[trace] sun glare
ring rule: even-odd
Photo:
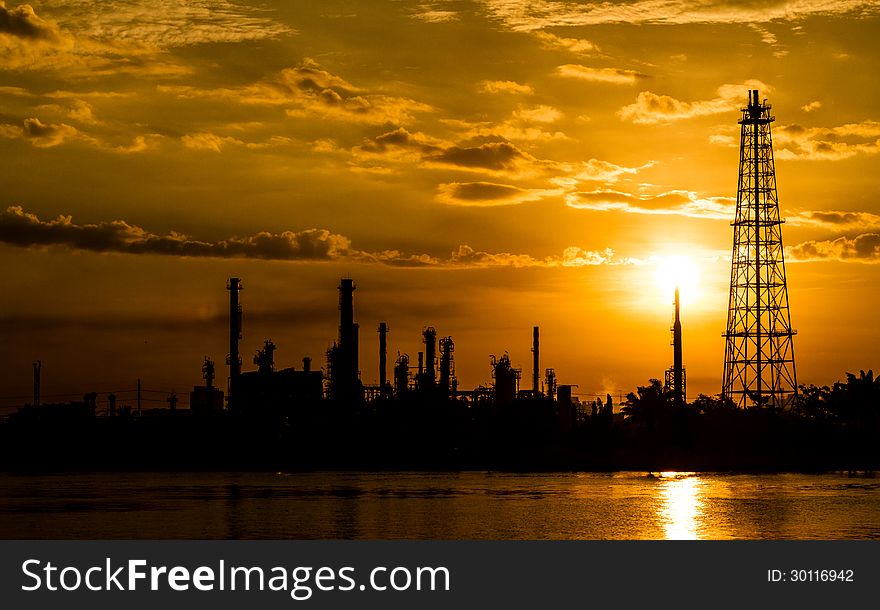
[[[683,303],[693,302],[698,298],[700,276],[698,266],[690,257],[682,255],[661,256],[656,259],[655,282],[657,287],[662,293],[664,300],[673,300],[676,285],[680,290],[680,298]]]

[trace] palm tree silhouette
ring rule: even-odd
[[[655,422],[665,414],[671,406],[673,393],[665,389],[659,379],[650,379],[648,386],[638,386],[636,393],[631,392],[627,394],[626,399],[621,411],[629,419],[635,422],[644,422],[649,428],[653,428]]]

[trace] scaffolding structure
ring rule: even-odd
[[[770,125],[774,120],[769,103],[759,101],[758,90],[749,91],[749,103],[742,111],[739,174],[731,269],[730,289],[722,395],[740,408],[753,407],[779,408],[787,406],[797,393],[793,338],[796,333],[791,327],[781,228],[784,221],[780,219]]]

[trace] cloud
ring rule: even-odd
[[[869,212],[835,211],[800,211],[786,218],[787,225],[804,226],[831,229],[839,232],[861,230],[880,229],[880,215]]]
[[[72,2],[61,0],[47,0],[39,4],[66,29],[78,37],[107,42],[123,41],[133,46],[147,47],[156,50],[207,43],[231,43],[272,39],[293,33],[292,29],[272,18],[272,12],[263,8],[225,0],[168,0],[158,3],[147,0],[79,0]]]
[[[429,23],[444,23],[459,20],[459,15],[456,11],[446,10],[434,4],[421,4],[415,13],[411,16],[417,20]]]
[[[562,195],[562,190],[524,189],[515,186],[485,182],[473,182],[463,183],[456,182],[439,185],[437,200],[448,205],[463,206],[487,207],[519,204],[539,200],[547,197]]]
[[[833,127],[806,127],[796,124],[782,126],[774,130],[774,145],[776,157],[780,159],[825,160],[842,160],[861,154],[875,154],[880,152],[880,121],[865,121]]]
[[[571,38],[561,37],[551,33],[542,31],[539,31],[534,34],[537,38],[545,47],[565,50],[577,54],[591,54],[598,53],[600,50],[598,46],[592,42],[584,39]]]
[[[287,116],[294,118],[309,118],[317,116],[355,122],[405,124],[414,121],[416,113],[426,113],[434,110],[431,106],[410,99],[367,92],[325,69],[312,59],[306,58],[298,66],[285,69],[273,77],[245,86],[233,88],[202,89],[190,86],[160,85],[157,90],[181,99],[208,99],[226,103],[248,105],[285,107]]]
[[[445,266],[453,267],[512,267],[516,268],[537,267],[586,267],[602,265],[624,265],[639,264],[639,260],[628,258],[619,258],[612,249],[608,248],[602,251],[588,250],[575,246],[567,247],[561,255],[539,258],[526,254],[504,253],[490,253],[476,250],[469,245],[461,245],[458,249],[452,252],[450,258],[439,263]]]
[[[513,112],[513,118],[523,122],[553,123],[562,118],[562,114],[558,109],[545,105],[539,105],[530,108],[522,107]]]
[[[524,174],[532,172],[537,169],[549,169],[555,165],[551,162],[540,160],[507,141],[490,142],[476,146],[451,146],[440,152],[425,156],[424,160],[430,165],[450,166],[470,170]]]
[[[355,152],[374,154],[383,154],[402,149],[410,149],[425,154],[440,151],[441,147],[438,142],[419,132],[411,132],[402,127],[398,128],[364,140],[361,145],[354,148]]]
[[[725,220],[731,220],[735,213],[735,199],[726,197],[701,197],[690,191],[676,190],[650,196],[639,196],[629,193],[611,190],[596,190],[588,192],[577,192],[566,194],[566,204],[571,208],[598,211],[616,211],[628,213],[655,215],[676,215],[694,218]]]
[[[487,93],[505,93],[531,95],[534,91],[531,86],[525,84],[521,84],[514,81],[503,81],[499,80],[491,81],[485,80],[480,85],[480,90]]]
[[[21,138],[40,148],[50,148],[61,144],[70,139],[84,137],[76,128],[66,124],[50,124],[44,123],[37,118],[25,118],[20,126],[9,124],[0,125],[0,136],[11,138]]]
[[[713,134],[709,136],[709,142],[718,145],[728,147],[732,147],[737,146],[734,136],[727,134]]]
[[[748,80],[740,85],[726,84],[719,87],[715,98],[688,103],[666,95],[659,95],[649,91],[640,92],[635,102],[620,109],[617,114],[623,119],[638,124],[647,124],[668,123],[680,120],[734,111],[746,104],[749,90],[756,89],[763,93],[769,93],[773,89],[768,85],[756,80]]]
[[[818,101],[813,101],[806,104],[801,107],[801,110],[807,113],[817,110],[822,107],[822,102]]]
[[[460,245],[445,258],[422,254],[406,254],[396,250],[369,252],[352,249],[350,239],[322,228],[276,233],[262,232],[246,237],[235,237],[213,242],[199,241],[173,231],[165,235],[157,235],[122,220],[89,224],[75,224],[70,216],[60,216],[54,220],[44,221],[19,206],[10,206],[0,214],[0,243],[24,248],[58,246],[77,251],[207,258],[244,258],[271,261],[304,261],[309,262],[338,261],[406,267],[466,268],[485,267],[575,267],[605,264],[615,265],[636,263],[635,259],[619,259],[611,249],[592,251],[573,246],[566,248],[561,255],[538,258],[527,254],[479,251],[468,245]]]
[[[69,56],[74,46],[74,38],[62,30],[56,22],[41,18],[30,5],[24,4],[8,9],[4,1],[0,0],[0,55],[3,59],[2,69],[10,70],[43,67],[56,61],[60,57]],[[62,63],[70,64],[69,60]]]
[[[561,265],[567,267],[574,267],[593,266],[605,264],[634,264],[636,259],[625,259],[621,260],[617,259],[613,250],[607,247],[604,251],[597,251],[587,250],[572,246],[565,249],[562,256]]]
[[[865,233],[852,238],[842,236],[832,240],[820,241],[809,241],[801,243],[786,249],[788,259],[795,262],[826,261],[856,262],[865,263],[880,263],[880,234],[874,233]]]
[[[632,2],[600,2],[588,4],[555,0],[534,0],[526,3],[516,0],[485,0],[485,7],[490,16],[514,31],[532,31],[552,27],[581,26],[622,23],[643,24],[736,23],[746,24],[779,21],[795,21],[814,16],[849,15],[860,17],[878,14],[878,5],[871,0],[768,0],[760,2],[734,2],[730,0],[636,0]]]
[[[54,43],[60,41],[62,37],[57,24],[43,19],[37,15],[31,5],[25,4],[12,8],[7,8],[4,1],[0,0],[0,35],[6,35],[33,41],[45,41]]]
[[[238,147],[242,147],[253,150],[265,149],[288,145],[294,142],[291,138],[280,136],[274,136],[262,142],[247,142],[231,136],[223,136],[209,132],[199,132],[192,134],[186,134],[181,137],[181,143],[187,148],[214,152],[219,153],[225,148],[231,146]]]
[[[761,36],[761,40],[771,48],[772,54],[775,58],[782,58],[787,56],[789,52],[784,46],[779,43],[776,35],[771,32],[764,27],[756,24],[751,24],[750,27]]]
[[[287,231],[277,234],[261,232],[249,237],[228,239],[216,242],[198,241],[175,232],[164,235],[157,235],[121,220],[91,224],[75,224],[70,216],[60,216],[54,220],[43,221],[34,214],[26,212],[19,206],[10,206],[0,214],[0,242],[22,247],[47,246],[64,246],[75,250],[196,257],[232,258],[237,257],[276,260],[328,260],[342,257],[349,252],[350,241],[346,238],[323,229],[309,229],[297,232]]]
[[[579,79],[594,82],[631,85],[643,79],[648,78],[647,75],[631,70],[612,68],[594,68],[576,64],[567,64],[556,67],[556,74],[563,77]]]
[[[160,49],[132,39],[130,33],[113,36],[91,36],[77,27],[83,25],[94,25],[95,14],[85,13],[72,20],[63,19],[67,11],[83,10],[88,2],[62,4],[40,3],[41,10],[53,13],[54,20],[45,19],[26,4],[9,10],[0,0],[0,54],[3,58],[3,70],[50,70],[65,78],[71,79],[86,76],[90,78],[114,74],[136,74],[157,77],[178,77],[191,72],[188,68],[169,61]],[[103,9],[112,2],[99,4]]]
[[[462,245],[451,254],[449,261],[451,265],[471,267],[494,267],[501,266],[524,267],[543,266],[550,264],[550,260],[540,260],[526,254],[496,253],[490,253],[478,251],[467,245]]]
[[[643,170],[654,166],[656,162],[651,160],[641,166],[633,167],[627,167],[618,165],[607,161],[591,158],[590,160],[583,162],[580,170],[574,177],[575,180],[584,181],[595,181],[607,183],[612,183],[617,182],[622,176],[632,176]]]
[[[79,142],[108,152],[121,153],[128,153],[141,152],[150,148],[163,137],[157,134],[136,135],[130,144],[118,144],[95,137],[68,124],[44,122],[37,117],[30,117],[22,120],[21,124],[0,124],[0,137],[23,140],[39,148],[50,148],[71,142]],[[75,106],[70,112],[72,116],[83,111]],[[91,116],[89,108],[88,115]]]
[[[545,130],[546,126],[561,119],[563,115],[558,109],[545,105],[530,106],[521,106],[517,108],[505,119],[498,121],[471,122],[445,118],[444,123],[453,127],[462,129],[462,138],[476,140],[502,140],[531,142],[536,141],[567,140],[571,138],[559,130],[553,131]]]

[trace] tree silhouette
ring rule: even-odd
[[[838,409],[838,414],[843,423],[867,428],[877,425],[880,408],[880,377],[874,378],[873,370],[869,369],[868,371],[860,370],[858,376],[852,373],[846,372],[846,384],[838,382],[834,384],[834,392]]]
[[[649,428],[653,428],[657,420],[663,417],[671,408],[673,392],[664,388],[662,383],[657,379],[650,379],[648,386],[637,386],[637,393],[628,393],[621,411],[630,420],[636,422],[644,422]]]

